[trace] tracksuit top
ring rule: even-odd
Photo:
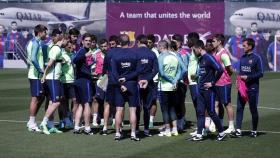
[[[92,75],[91,74],[91,69],[90,64],[89,66],[86,62],[86,59],[85,54],[90,50],[87,48],[82,47],[77,53],[75,57],[73,59],[73,63],[76,64],[76,79],[78,79],[83,78],[88,79],[90,80]]]

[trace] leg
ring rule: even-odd
[[[258,112],[257,106],[258,102],[258,98],[259,92],[257,91],[250,91],[252,92],[248,92],[249,102],[249,106],[252,117],[252,131],[257,131],[259,117]]]
[[[121,136],[120,132],[122,120],[123,118],[123,109],[125,108],[121,107],[116,107],[116,113],[115,117],[116,121],[115,126],[116,132],[116,136]]]
[[[242,98],[239,92],[238,91],[237,101],[237,105],[236,120],[236,129],[237,129],[241,130],[243,117],[244,108],[246,103]]]
[[[129,107],[130,114],[130,118],[131,130],[131,137],[136,137],[136,132],[135,134],[136,130],[136,120],[137,122],[136,113],[136,107]]]
[[[85,124],[85,132],[88,132],[86,133],[91,134],[90,121],[91,114],[91,110],[90,103],[85,103],[84,106],[84,111],[83,112]]]

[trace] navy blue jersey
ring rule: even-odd
[[[211,82],[213,86],[218,81],[221,76],[223,72],[223,68],[222,67],[216,60],[212,55],[206,53],[200,57],[198,62],[199,66],[198,77],[199,75],[198,84],[200,89],[204,89],[204,83]]]
[[[253,88],[258,88],[259,84],[259,80],[262,76],[263,78],[263,67],[261,57],[254,53],[249,53],[251,54],[245,54],[241,57],[240,62],[240,70],[239,75],[245,75],[248,77],[246,81],[245,82],[248,89],[249,90]]]
[[[77,53],[75,57],[73,59],[73,63],[76,64],[76,79],[82,78],[91,79],[91,70],[90,65],[87,65],[86,60],[85,54],[90,50],[86,48],[81,48]]]
[[[128,80],[129,81],[137,81],[138,77],[139,68],[139,64],[137,54],[130,48],[122,48],[116,53],[112,54],[111,61],[113,79],[117,81],[121,78],[125,78],[127,83]]]
[[[140,66],[139,75],[138,79],[141,80],[146,80],[150,81],[153,80],[154,76],[158,73],[158,61],[156,56],[154,52],[152,52],[149,48],[145,47],[138,47],[140,48],[136,48],[135,51],[138,57],[138,60],[140,60]]]
[[[112,74],[112,70],[111,61],[113,54],[117,54],[115,55],[119,54],[117,52],[122,49],[118,47],[115,48],[113,48],[108,51],[105,56],[103,64],[103,74],[108,74],[108,83],[109,85],[114,84],[118,84],[118,81],[113,78]]]

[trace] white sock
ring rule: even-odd
[[[165,131],[166,133],[170,133],[170,128],[166,128]]]
[[[234,128],[234,121],[229,121],[229,128]]]
[[[172,130],[172,132],[177,132],[177,127],[173,127]]]
[[[97,121],[97,117],[98,115],[99,114],[95,113],[91,116],[93,116],[93,121],[97,122],[95,121]]]
[[[202,137],[202,134],[196,134],[197,137]]]
[[[105,126],[103,126],[103,131],[107,130],[107,127]]]
[[[136,137],[136,135],[135,131],[132,131],[131,133],[131,137]]]
[[[45,124],[46,125],[49,119],[46,117],[44,117],[42,123],[43,124]]]
[[[150,122],[153,122],[154,118],[154,116],[150,115]]]
[[[81,129],[80,128],[80,127],[75,125],[74,129],[77,130]]]
[[[115,119],[113,119],[113,124],[115,124]]]
[[[91,130],[90,126],[86,126],[85,129],[85,131],[90,131]]]
[[[210,126],[211,118],[210,117],[206,117],[205,120],[205,126],[208,128]]]
[[[32,124],[36,124],[35,120],[35,116],[30,116],[29,121],[28,122]]]
[[[116,136],[121,136],[120,132],[116,132]]]

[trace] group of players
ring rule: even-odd
[[[216,34],[211,40],[207,40],[205,45],[199,38],[199,34],[195,32],[189,33],[187,44],[189,51],[183,48],[183,37],[176,33],[171,40],[161,40],[155,48],[155,37],[151,35],[139,35],[136,39],[137,48],[132,48],[128,35],[111,36],[109,40],[101,39],[98,44],[95,36],[87,33],[83,35],[79,43],[79,31],[74,28],[66,35],[57,29],[52,30],[52,40],[47,44],[43,44],[47,33],[47,28],[42,25],[38,25],[34,28],[35,38],[28,43],[27,48],[29,63],[29,69],[28,76],[31,90],[30,117],[26,127],[31,131],[41,132],[45,134],[58,133],[63,133],[54,126],[54,112],[58,109],[61,128],[74,128],[74,134],[82,134],[93,135],[90,122],[92,116],[92,126],[98,126],[98,109],[103,108],[103,116],[100,123],[102,125],[101,134],[107,136],[110,115],[114,118],[115,134],[115,141],[123,139],[122,124],[125,111],[125,102],[129,104],[129,118],[131,130],[131,140],[140,142],[139,133],[140,111],[144,112],[144,136],[152,136],[149,129],[153,127],[153,122],[156,111],[157,98],[159,100],[164,124],[158,136],[177,136],[179,132],[185,128],[185,116],[186,112],[185,103],[187,87],[189,88],[197,119],[197,130],[191,133],[190,140],[197,141],[203,140],[203,136],[209,129],[212,133],[218,130],[217,140],[221,141],[229,134],[235,137],[242,137],[241,128],[244,108],[247,101],[249,102],[253,125],[251,134],[252,138],[257,136],[258,114],[257,108],[259,89],[259,80],[263,75],[262,63],[258,55],[252,52],[255,40],[248,38],[243,41],[244,53],[240,60],[240,67],[238,78],[238,91],[236,121],[236,129],[234,125],[234,113],[231,101],[231,76],[233,72],[228,51],[223,47],[225,38],[222,34]],[[39,108],[45,97],[47,104],[44,117],[38,128],[35,118]],[[229,127],[224,132],[222,119],[224,106],[228,115]],[[69,100],[71,104],[69,109]]]

